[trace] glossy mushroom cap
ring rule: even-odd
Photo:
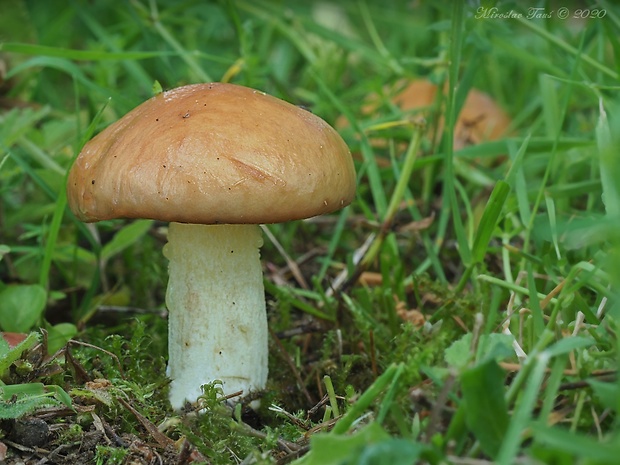
[[[310,112],[259,91],[232,84],[210,83],[184,86],[159,94],[134,109],[88,142],[76,160],[68,176],[67,192],[70,209],[82,220],[89,222],[115,218],[143,218],[198,224],[272,223],[310,217],[338,210],[352,201],[355,191],[355,171],[348,147],[336,131],[324,121]]]

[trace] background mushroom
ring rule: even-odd
[[[459,150],[469,145],[481,143],[487,141],[499,139],[504,136],[511,122],[509,117],[502,109],[490,96],[472,87],[469,91],[456,120],[454,130],[454,149]],[[394,89],[403,89],[398,91],[392,100],[402,111],[423,110],[432,106],[436,100],[436,96],[438,89],[437,85],[425,80],[417,80],[409,82],[401,80],[395,85]],[[444,120],[440,120],[439,135],[443,129]]]
[[[475,88],[471,88],[468,93],[455,122],[453,137],[454,150],[460,150],[468,146],[500,139],[505,136],[509,131],[511,120],[505,111],[487,94]],[[439,110],[433,107],[437,104],[445,104],[443,97],[439,99],[437,92],[442,90],[436,85],[426,79],[410,80],[401,79],[395,83],[384,87],[383,91],[387,97],[386,101],[394,105],[403,113],[421,115],[427,118],[432,117],[432,112]],[[375,118],[384,116],[382,112],[382,102],[378,94],[371,94],[366,100],[360,111],[363,116]],[[426,135],[435,143],[439,142],[444,130],[444,123],[443,112],[439,112],[439,116],[436,129],[430,124]],[[349,128],[349,123],[343,115],[336,120],[336,127],[342,129]],[[372,144],[377,147],[384,147],[386,143],[384,138],[371,138]],[[383,166],[390,166],[391,161],[379,158],[378,163]],[[405,150],[406,145],[402,144],[400,149]]]
[[[174,408],[181,408],[186,400],[194,401],[201,393],[200,385],[221,379],[226,395],[241,391],[245,394],[264,387],[267,379],[267,325],[259,248],[263,242],[258,224],[301,219],[335,211],[350,203],[355,195],[355,171],[348,147],[333,128],[312,113],[256,90],[232,84],[211,83],[185,86],[159,94],[137,107],[86,144],[70,170],[67,186],[69,207],[81,220],[89,222],[115,218],[148,218],[171,222],[164,253],[169,260],[169,279],[166,301],[169,311],[169,375],[172,379],[170,400]]]

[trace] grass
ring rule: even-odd
[[[557,7],[538,2],[552,17],[531,20],[520,2],[496,1],[497,12],[522,12],[522,19],[482,18],[471,3],[364,2],[131,1],[113,7],[104,3],[0,1],[0,133],[0,330],[37,333],[16,349],[0,344],[0,419],[0,441],[10,445],[8,461],[26,453],[58,463],[176,463],[435,464],[511,463],[613,464],[620,451],[618,431],[618,329],[620,129],[620,8],[604,0],[586,10],[568,4],[569,15],[590,17],[559,19]],[[205,415],[172,412],[167,404],[165,290],[167,263],[161,254],[166,224],[145,220],[81,224],[67,209],[63,178],[84,142],[153,94],[157,82],[165,89],[210,79],[251,86],[306,107],[338,127],[354,154],[358,176],[358,194],[352,205],[326,218],[268,226],[263,255],[271,335],[269,384],[258,411],[223,404],[217,385],[204,387]],[[450,137],[459,126],[459,115],[470,89],[482,89],[510,115],[510,129],[498,140],[462,145]],[[445,85],[422,119],[392,103],[386,84],[422,78]],[[38,449],[11,434],[11,422],[44,418],[52,432]]]

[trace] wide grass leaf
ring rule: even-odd
[[[356,460],[349,459],[345,464],[368,465],[379,465],[383,464],[396,465],[412,465],[418,459],[425,448],[423,445],[415,443],[411,441],[399,438],[392,438],[390,439],[366,446],[360,453]]]
[[[38,394],[33,396],[28,395],[19,397],[15,400],[0,400],[0,419],[4,420],[9,419],[17,419],[25,416],[35,411],[40,408],[49,407],[56,407],[60,403],[53,398],[42,394]],[[34,383],[40,390],[43,394],[43,384],[39,383]],[[28,385],[17,385],[21,388]],[[0,391],[4,391],[5,387],[1,387]],[[2,397],[6,397],[4,394]]]
[[[151,228],[153,221],[151,220],[137,220],[124,227],[117,233],[116,233],[113,239],[103,247],[101,255],[103,260],[107,260],[111,258],[139,240]]]
[[[409,465],[415,463],[426,447],[404,439],[393,438],[375,421],[361,430],[351,435],[337,435],[325,433],[316,434],[311,439],[311,452],[294,463],[298,465],[378,465],[382,464],[399,465]]]
[[[19,53],[27,55],[57,57],[73,60],[86,60],[90,61],[109,60],[139,60],[162,56],[174,55],[174,52],[152,51],[136,51],[113,52],[98,50],[81,50],[30,44],[24,43],[6,43],[0,44],[0,50],[7,52]]]
[[[56,407],[64,404],[67,408],[72,408],[71,398],[61,387],[56,385],[46,386],[42,383],[36,383],[32,383],[4,386],[0,386],[0,419],[16,419],[27,415],[41,408],[48,407]]]
[[[0,378],[5,376],[12,364],[22,356],[23,352],[29,349],[39,341],[38,333],[30,333],[26,338],[14,347],[10,347],[8,343],[4,338],[0,337]]]
[[[467,426],[479,442],[482,449],[486,454],[494,458],[500,449],[509,421],[509,417],[505,400],[505,373],[493,359],[485,363],[465,371],[461,377],[461,386],[465,409],[465,418]]]
[[[589,379],[588,383],[592,389],[595,397],[600,401],[605,408],[611,409],[617,412],[619,409],[619,405],[620,397],[619,388],[617,383],[605,382],[594,379]]]
[[[504,360],[514,354],[512,347],[513,337],[509,335],[497,333],[491,333],[480,337],[476,357],[479,363],[484,363],[489,360]],[[461,369],[466,367],[473,360],[473,355],[471,350],[472,342],[472,334],[468,333],[450,345],[444,352],[444,359],[450,366]]]
[[[42,286],[38,285],[14,284],[16,285],[9,285],[0,291],[0,328],[5,331],[12,332],[26,332],[31,329],[40,318],[45,307],[47,294],[45,290]]]
[[[389,439],[389,435],[377,423],[373,423],[355,434],[349,436],[328,434],[317,434],[311,437],[311,451],[305,456],[294,463],[297,465],[336,465],[341,464],[352,457],[358,455],[360,450],[365,446]]]
[[[493,232],[502,212],[503,208],[511,188],[507,182],[499,180],[495,186],[483,213],[480,223],[477,230],[472,249],[473,262],[476,263],[482,262],[487,251]]]
[[[567,430],[556,427],[550,427],[541,422],[535,422],[531,424],[532,436],[537,444],[544,445],[547,450],[558,450],[564,453],[570,453],[575,457],[579,457],[587,459],[588,463],[613,464],[617,463],[620,456],[620,440],[617,438],[613,438],[607,441],[599,441],[593,437],[572,433]]]
[[[601,185],[603,190],[602,198],[607,214],[617,218],[620,213],[620,194],[617,181],[620,171],[620,167],[617,156],[617,146],[612,133],[606,112],[601,101],[599,112],[599,117],[596,129],[596,136],[599,155]]]

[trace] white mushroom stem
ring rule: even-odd
[[[202,394],[201,385],[221,379],[225,395],[243,391],[243,396],[265,387],[268,367],[268,334],[263,283],[259,249],[263,242],[259,225],[203,225],[171,223],[164,252],[169,261],[169,280],[166,297],[166,302],[169,312],[169,352],[168,375],[171,379],[170,400],[173,408],[181,409],[186,400],[193,402]]]

